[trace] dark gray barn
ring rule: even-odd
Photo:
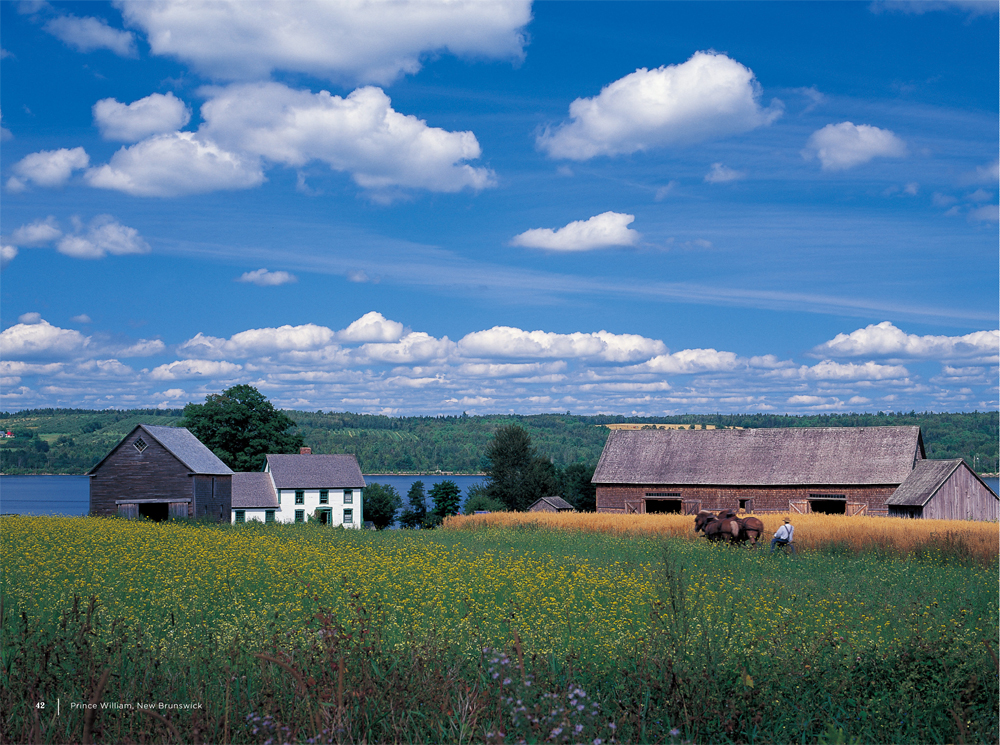
[[[889,515],[893,497],[901,493],[899,506],[913,514],[919,494],[926,494],[925,480],[934,481],[933,506],[928,510],[921,501],[921,516],[955,515],[957,519],[997,519],[996,496],[966,467],[964,472],[952,460],[948,478],[939,483],[933,479],[941,472],[919,464],[940,462],[927,461],[919,427],[791,428],[733,430],[620,430],[610,433],[594,476],[598,512],[696,514],[700,509],[772,512]],[[926,472],[927,479],[909,482]]]
[[[934,519],[997,521],[1000,499],[962,459],[947,460],[926,460],[918,462],[912,472],[888,500],[887,504],[889,516],[912,517]]]
[[[117,515],[131,518],[146,517],[153,520],[196,517],[229,522],[231,518],[232,470],[185,428],[139,425],[90,471],[90,515]]]

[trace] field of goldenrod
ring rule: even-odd
[[[663,540],[673,534],[691,538],[691,517],[643,516],[643,522],[621,516],[498,516],[450,520],[444,530],[368,532],[301,526],[154,523],[92,518],[2,517],[1,591],[5,634],[23,621],[22,637],[63,624],[76,599],[97,599],[92,634],[110,650],[114,634],[138,633],[165,664],[202,658],[206,670],[230,669],[237,655],[270,650],[280,635],[282,649],[306,649],[318,642],[317,611],[324,609],[347,628],[361,607],[376,629],[385,654],[409,655],[430,641],[474,661],[484,648],[514,650],[540,660],[576,660],[569,664],[617,676],[637,665],[663,665],[653,653],[666,655],[676,672],[713,668],[725,683],[698,695],[729,696],[728,685],[763,712],[791,707],[790,719],[771,732],[815,732],[816,722],[798,723],[795,713],[810,699],[852,688],[850,706],[832,698],[827,704],[856,709],[864,699],[891,719],[903,687],[920,691],[921,707],[943,705],[942,726],[952,728],[950,711],[970,712],[967,728],[991,737],[996,725],[975,719],[996,702],[996,675],[988,667],[998,629],[996,526],[954,525],[934,531],[945,534],[969,527],[975,551],[949,555],[919,521],[852,521],[898,553],[849,550],[856,545],[828,516],[799,516],[795,535],[806,550],[794,557],[707,544],[704,540]],[[953,660],[946,679],[920,682],[928,673],[906,667],[946,653]],[[948,699],[948,686],[972,684],[969,675],[982,675],[988,689],[973,688],[973,703]],[[884,722],[861,730],[876,739],[893,739]],[[922,553],[911,534],[917,528],[927,531]],[[834,538],[823,544],[811,537],[823,531]],[[680,706],[676,692],[661,705]],[[230,662],[212,657],[228,649]],[[256,694],[245,692],[248,707]]]

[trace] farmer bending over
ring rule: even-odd
[[[773,552],[776,546],[783,547],[793,544],[793,540],[794,528],[791,524],[789,518],[785,518],[784,523],[775,533],[771,543],[771,552]]]

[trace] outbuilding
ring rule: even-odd
[[[962,459],[926,460],[918,462],[908,477],[888,500],[888,515],[893,516],[936,519],[997,521],[999,514],[1000,499]]]
[[[548,497],[543,497],[538,500],[529,507],[527,511],[539,512],[570,512],[574,511],[574,507],[561,496],[552,496]]]
[[[129,518],[143,517],[158,521],[173,518],[202,518],[214,521],[230,521],[233,472],[186,428],[139,424],[121,440],[90,472],[90,515],[117,515]]]
[[[929,487],[923,486],[944,473],[921,463],[942,463],[927,460],[919,426],[844,428],[786,428],[731,430],[663,430],[611,431],[593,478],[598,512],[695,514],[700,510],[730,509],[747,512],[829,513],[851,515],[890,515],[890,499],[900,493],[898,508],[912,508]],[[950,460],[953,467],[933,492],[941,494],[939,512],[974,519],[996,519],[995,495],[966,467],[971,480]],[[905,490],[899,491],[914,473],[928,475]],[[925,510],[921,505],[921,514],[928,518],[937,508]]]

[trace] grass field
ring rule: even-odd
[[[803,550],[794,557],[708,545],[665,516],[629,523],[532,519],[450,520],[445,530],[369,533],[299,525],[243,526],[131,522],[114,519],[2,517],[2,742],[424,742],[997,742],[997,525],[945,524],[918,537],[914,521],[880,521],[877,541],[855,541],[824,523],[830,541],[805,541],[822,523],[796,519]]]

